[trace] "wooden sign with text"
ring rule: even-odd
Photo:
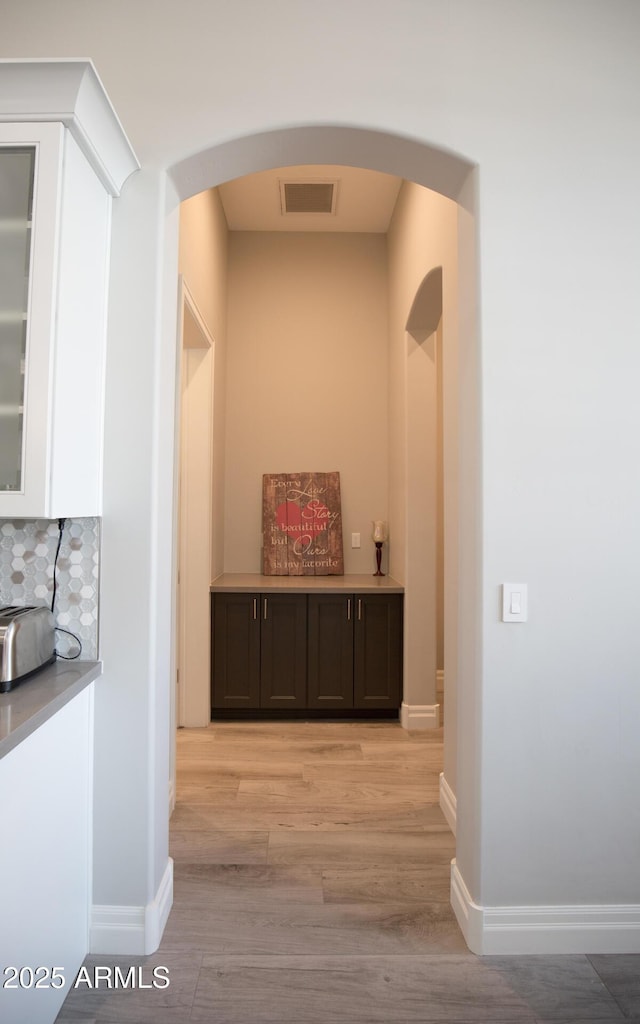
[[[328,473],[264,474],[263,479],[263,575],[344,575],[340,483],[339,471]]]

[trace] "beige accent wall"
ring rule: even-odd
[[[226,403],[225,381],[226,345],[228,232],[224,212],[216,189],[210,189],[182,202],[180,209],[179,269],[214,341],[213,380],[213,454],[212,487],[213,531],[211,551],[211,579],[224,572],[225,411]]]
[[[396,542],[391,551],[391,572],[407,586],[405,617],[405,702],[418,705],[436,702],[437,624],[439,616],[444,619],[443,658],[447,730],[447,782],[455,786],[455,729],[457,666],[458,478],[458,325],[457,250],[458,208],[454,202],[411,182],[403,183],[388,234],[390,347],[389,352],[390,451],[390,518]],[[415,296],[427,273],[442,266],[442,319],[436,333],[419,344],[406,332],[407,321]],[[442,528],[438,524],[438,492],[437,451],[440,433],[443,439]],[[437,356],[442,349],[442,427],[438,425],[437,400],[440,373]],[[438,562],[442,564],[443,588],[441,609],[438,613]],[[423,523],[416,522],[413,501],[420,502],[426,510]],[[413,532],[413,544],[407,543]]]
[[[438,326],[435,348],[436,360],[437,415],[436,430],[436,616],[436,665],[439,672],[444,672],[444,549],[445,541],[444,518],[444,472],[443,375],[442,319]]]
[[[229,303],[227,372],[225,566],[227,572],[261,572],[261,498],[263,473],[339,470],[341,477],[345,573],[374,571],[374,550],[370,535],[372,519],[388,519],[387,258],[384,234],[289,234],[265,232],[231,232],[229,250]],[[351,532],[361,533],[361,549],[351,549]]]

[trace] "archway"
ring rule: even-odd
[[[399,176],[433,190],[459,203],[472,215],[475,208],[473,181],[474,164],[459,155],[403,136],[354,127],[317,125],[278,129],[232,140],[212,146],[182,160],[169,170],[180,200],[184,200],[204,190],[241,176],[270,168],[302,164],[345,164]]]
[[[271,131],[221,143],[184,159],[169,171],[181,201],[231,179],[270,168],[309,163],[345,164],[394,174],[444,195],[458,204],[458,235],[459,269],[457,319],[459,349],[453,370],[458,382],[456,451],[457,495],[459,515],[456,532],[460,539],[458,566],[459,598],[456,603],[460,612],[456,665],[452,667],[452,675],[457,669],[459,716],[449,715],[445,749],[445,771],[454,797],[453,812],[455,818],[455,799],[461,801],[461,820],[469,823],[458,829],[458,857],[462,872],[474,877],[476,824],[475,787],[477,758],[476,725],[479,626],[478,567],[480,554],[479,477],[478,444],[479,400],[476,313],[475,171],[472,164],[459,156],[407,138],[364,129],[341,126],[306,126]]]

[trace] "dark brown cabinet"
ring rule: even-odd
[[[354,707],[361,709],[399,708],[401,702],[402,682],[402,648],[403,612],[401,595],[362,594],[355,597],[354,646]]]
[[[212,594],[211,609],[211,629],[212,645],[211,664],[212,686],[212,709],[236,711],[258,708],[260,704],[260,621],[258,613],[259,595],[239,593]]]
[[[305,708],[306,704],[307,618],[306,595],[289,594],[261,595],[260,601],[261,607],[260,708],[289,709]]]
[[[304,708],[306,700],[306,630],[307,626],[306,595],[268,595],[237,593],[214,594],[211,605],[212,623],[212,708],[218,710],[252,710],[264,708]]]
[[[398,594],[363,594],[348,595],[310,595],[308,599],[308,707],[317,709],[396,710],[400,707],[402,683],[402,596]]]
[[[401,594],[300,594],[253,594],[227,592],[212,594],[212,712],[311,712],[315,715],[370,711],[374,713],[396,712],[400,706],[402,687],[402,658],[403,598]]]
[[[328,711],[353,708],[353,596],[340,595],[313,595],[308,596],[308,707],[314,709],[324,709]]]

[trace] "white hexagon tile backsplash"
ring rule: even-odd
[[[82,645],[81,659],[94,661],[98,655],[100,521],[97,517],[65,520],[57,565],[54,613],[56,625],[80,638]],[[55,555],[59,537],[58,521],[38,520],[0,520],[0,605],[45,605],[50,608],[53,592],[53,574]],[[73,656],[77,650],[76,642],[64,633],[58,632],[56,647],[60,655]]]

